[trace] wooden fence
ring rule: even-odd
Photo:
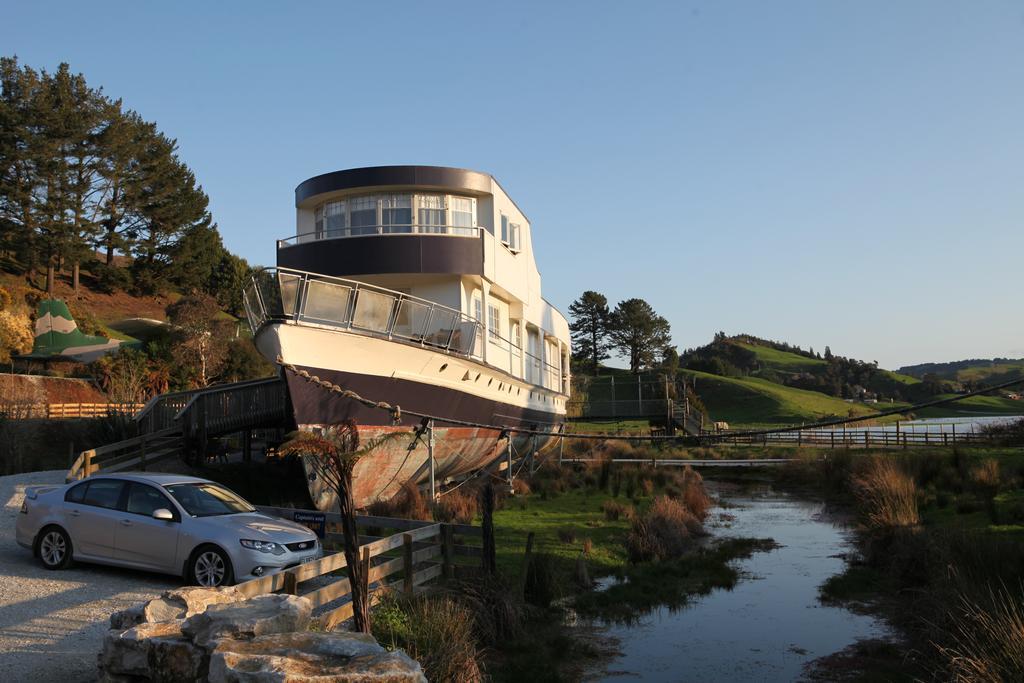
[[[133,415],[144,407],[144,403],[40,403],[19,405],[16,410],[10,411],[10,416],[19,419],[66,419],[102,417],[113,414]]]
[[[392,536],[360,535],[360,556],[370,593],[370,603],[374,602],[388,577],[401,573],[401,591],[408,593],[416,592],[418,586],[441,576],[448,578],[454,576],[458,557],[482,557],[480,546],[464,544],[464,537],[482,537],[482,529],[470,525],[439,523],[360,515],[357,519],[357,526],[364,529],[397,530]],[[347,577],[337,576],[325,586],[321,580],[307,588],[300,585],[334,573],[348,566],[342,552],[333,552],[316,561],[296,566],[285,571],[245,582],[235,587],[246,597],[279,592],[301,595],[311,600],[315,610],[351,595],[351,587]],[[348,601],[319,615],[325,628],[329,629],[352,616],[352,603]],[[316,511],[259,506],[261,512],[286,519],[294,519],[295,513],[308,514]],[[327,524],[327,541],[335,541],[341,538],[337,531],[341,516],[336,513],[323,513]]]
[[[760,434],[741,434],[718,433],[701,437],[710,443],[761,445],[782,445],[839,448],[899,448],[964,445],[989,445],[993,441],[988,435],[972,431],[923,431],[880,429],[857,430],[805,430]]]

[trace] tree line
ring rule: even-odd
[[[201,291],[216,297],[222,306],[240,314],[240,289],[249,269],[247,262],[225,250],[208,208],[209,200],[191,169],[179,158],[177,142],[121,102],[88,85],[84,77],[62,63],[54,73],[19,65],[17,57],[0,57],[0,255],[4,269],[27,275],[33,281],[45,274],[45,290],[52,298],[56,273],[67,270],[77,294],[82,269],[88,270],[101,291],[125,290],[135,294],[150,294],[173,287],[186,292]]]
[[[630,371],[635,374],[655,367],[678,366],[678,354],[671,342],[670,324],[643,299],[633,298],[619,302],[613,310],[609,308],[607,297],[595,291],[587,290],[569,306],[574,363],[581,372],[594,375],[600,374],[601,362],[611,357],[612,353],[618,353],[629,359]]]

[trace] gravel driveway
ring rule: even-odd
[[[156,597],[164,590],[181,585],[181,578],[79,563],[65,571],[46,571],[32,555],[15,542],[15,522],[27,485],[63,483],[66,471],[38,472],[0,477],[0,589],[0,681],[16,681],[76,683],[96,680],[96,658],[111,613]]]

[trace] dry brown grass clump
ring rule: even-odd
[[[700,522],[686,507],[681,501],[665,496],[658,496],[645,513],[634,519],[629,533],[626,539],[626,547],[630,560],[635,563],[645,561],[670,559],[680,557],[689,548],[691,539],[694,533],[704,533]]]
[[[374,516],[391,517],[429,521],[433,519],[430,508],[420,492],[419,488],[411,482],[406,482],[392,498],[385,500],[378,500],[367,507],[367,513]]]
[[[651,496],[653,493],[655,488],[654,483],[651,479],[647,478],[643,478],[640,482],[640,487],[643,495],[647,496]]]
[[[626,506],[614,500],[608,499],[603,502],[601,507],[606,519],[609,521],[617,521],[626,513]]]
[[[997,491],[1001,484],[1000,468],[997,460],[989,458],[985,460],[979,465],[971,470],[971,478],[975,485],[986,490]]]
[[[706,519],[708,510],[712,506],[712,502],[705,489],[702,476],[690,466],[686,466],[683,471],[681,484],[682,490],[682,500],[689,511],[701,521]]]
[[[516,496],[525,496],[530,494],[532,490],[528,482],[522,479],[517,478],[513,480],[513,491]]]
[[[441,496],[433,506],[433,517],[435,521],[450,523],[471,524],[478,512],[478,502],[475,496],[458,491],[452,491]]]
[[[863,517],[868,526],[875,528],[888,528],[917,525],[920,521],[917,508],[917,493],[915,480],[900,469],[896,462],[890,459],[877,457],[871,459],[863,470],[853,478],[853,488]]]
[[[985,605],[962,595],[959,607],[950,620],[955,626],[950,634],[951,644],[938,647],[949,680],[965,683],[999,683],[1024,680],[1024,612],[1021,593],[1013,594],[1005,589],[990,592]]]

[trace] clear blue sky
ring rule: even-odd
[[[612,302],[641,296],[670,320],[679,350],[708,342],[715,331],[747,332],[896,366],[916,362],[1024,354],[1024,3],[1017,0],[796,2],[364,3],[10,3],[0,28],[0,52],[49,70],[64,61],[179,140],[181,157],[198,173],[227,246],[255,263],[272,264],[275,238],[293,233],[293,189],[306,177],[346,167],[406,163],[467,167],[492,172],[531,218],[546,297],[564,310],[583,289],[601,290]]]

